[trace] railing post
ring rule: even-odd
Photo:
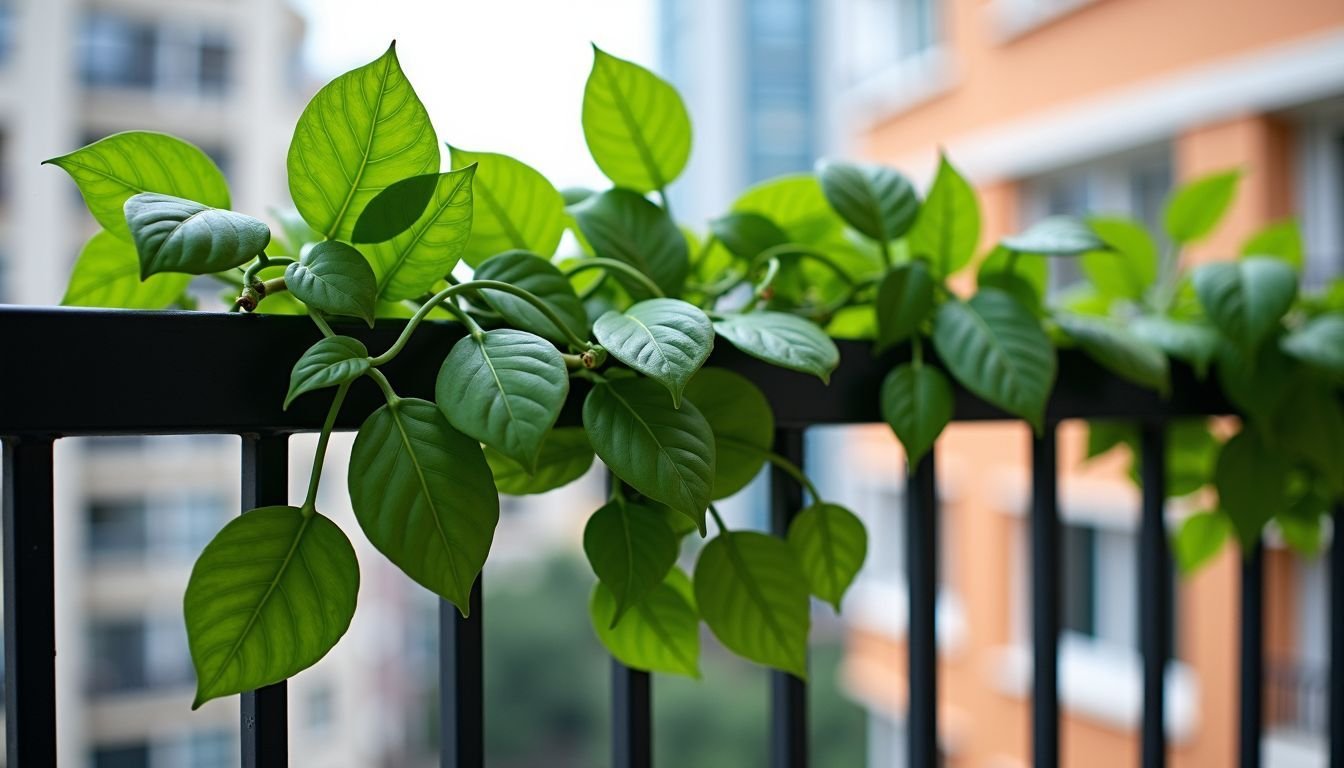
[[[53,766],[57,764],[56,739],[55,644],[53,438],[5,438],[3,449],[3,492],[5,704],[8,767]]]
[[[1059,763],[1058,642],[1060,622],[1060,567],[1059,534],[1060,524],[1058,506],[1056,424],[1046,423],[1042,434],[1032,438],[1032,507],[1030,516],[1033,668],[1032,729],[1033,767],[1038,768],[1056,768]]]
[[[241,763],[244,768],[277,768],[288,765],[287,683],[281,682],[241,694]],[[242,434],[241,496],[243,512],[261,507],[288,504],[288,440],[286,435],[266,435]]]
[[[1166,472],[1166,430],[1163,426],[1145,424],[1140,431],[1140,471],[1142,483],[1142,512],[1140,530],[1138,591],[1139,621],[1143,668],[1143,708],[1141,746],[1143,768],[1164,768],[1166,764],[1165,714],[1165,670],[1172,651],[1170,647],[1171,629],[1172,566],[1165,522]]]
[[[611,686],[612,768],[652,768],[652,706],[651,677],[648,672],[629,668],[612,658],[611,665]],[[621,482],[608,471],[607,476],[607,487],[610,492],[612,483]]]
[[[789,673],[771,669],[770,676],[771,699],[770,714],[770,768],[806,768],[808,761],[808,696],[805,682]],[[770,475],[770,523],[772,533],[786,537],[791,520],[803,509],[803,492],[796,481],[777,467],[772,467]],[[799,467],[804,467],[804,431],[797,429],[780,429],[776,435],[774,451]]]
[[[936,487],[934,450],[932,449],[914,466],[908,467],[906,502],[906,549],[908,592],[908,762],[910,766],[938,766],[939,754],[937,705],[938,701],[936,609],[938,564],[938,505]]]
[[[484,736],[482,574],[474,581],[469,600],[469,615],[464,618],[452,603],[440,600],[440,702],[441,768],[481,768],[484,764]]]
[[[1263,566],[1264,552],[1263,541],[1257,541],[1252,551],[1244,554],[1242,565],[1240,645],[1240,698],[1239,747],[1241,768],[1261,768],[1260,738],[1263,715],[1262,683],[1263,669]]]
[[[1328,683],[1328,741],[1329,767],[1334,768],[1344,768],[1344,502],[1335,506],[1333,517],[1332,540],[1330,554],[1329,590],[1330,664]]]

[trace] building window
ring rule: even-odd
[[[94,694],[119,693],[185,685],[195,679],[180,616],[165,616],[135,617],[95,620],[90,625],[88,688]]]
[[[936,0],[849,0],[846,4],[847,14],[842,23],[846,31],[847,81],[858,83],[932,51],[939,41]]]
[[[804,0],[749,0],[747,16],[747,71],[746,172],[748,183],[779,175],[810,169],[816,154],[816,127],[814,123],[813,42],[812,6]]]
[[[88,548],[91,556],[109,559],[122,558],[139,558],[152,555],[178,558],[196,556],[232,515],[229,500],[222,494],[209,491],[189,490],[181,492],[127,499],[95,500],[88,505]]]
[[[202,93],[215,94],[222,94],[226,91],[231,79],[232,47],[226,38],[217,35],[205,34],[201,39],[197,53],[197,86]]]
[[[94,13],[84,21],[79,43],[82,78],[86,85],[143,88],[153,88],[156,83],[158,31],[154,24],[103,13]]]
[[[150,749],[149,745],[145,743],[100,747],[94,750],[92,756],[92,768],[151,768]]]
[[[148,547],[148,529],[146,509],[143,500],[122,501],[94,501],[88,505],[88,545],[91,556],[113,556],[143,553]]]
[[[1305,246],[1304,287],[1309,290],[1318,290],[1326,287],[1331,281],[1344,277],[1344,107],[1335,106],[1309,118],[1302,126],[1301,139],[1300,178],[1301,219]]]

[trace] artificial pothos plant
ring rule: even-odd
[[[1165,391],[1168,355],[1217,372],[1249,420],[1212,466],[1174,475],[1197,487],[1213,476],[1225,502],[1184,537],[1206,545],[1229,519],[1250,538],[1272,514],[1303,521],[1340,493],[1340,430],[1299,407],[1307,401],[1339,418],[1338,395],[1344,371],[1344,291],[1298,300],[1290,227],[1255,237],[1252,258],[1180,273],[1174,248],[1161,259],[1150,236],[1128,221],[1051,219],[1004,241],[978,262],[978,292],[963,300],[948,281],[975,260],[980,218],[974,191],[945,158],[923,201],[907,178],[889,168],[836,162],[753,186],[704,231],[677,225],[666,192],[685,167],[691,147],[690,119],[676,90],[648,70],[595,48],[581,113],[588,150],[613,188],[557,190],[536,170],[509,156],[441,145],[392,48],[378,60],[338,77],[318,92],[299,118],[286,162],[294,211],[276,213],[278,228],[232,210],[224,177],[205,153],[177,138],[150,132],[118,133],[51,161],[73,176],[101,229],[81,250],[65,303],[141,308],[192,307],[186,285],[197,274],[223,282],[234,311],[308,314],[323,336],[294,365],[285,404],[320,389],[334,389],[303,504],[256,509],[229,523],[201,553],[185,590],[185,619],[201,702],[283,680],[318,661],[345,633],[355,609],[360,571],[349,539],[314,507],[329,435],[351,383],[368,376],[387,401],[367,417],[354,440],[348,478],[350,503],[367,540],[412,579],[465,611],[497,526],[499,494],[539,494],[579,479],[598,457],[613,476],[609,498],[588,520],[582,544],[598,580],[588,607],[596,634],[614,656],[631,667],[697,676],[701,621],[734,653],[804,677],[812,595],[838,607],[866,557],[866,529],[850,511],[824,500],[800,468],[773,452],[773,414],[761,390],[737,373],[704,366],[717,338],[771,364],[827,379],[840,360],[832,337],[874,338],[879,349],[909,343],[912,359],[890,371],[882,389],[882,410],[915,465],[953,416],[952,381],[1040,429],[1054,377],[1056,344],[1076,344],[1121,375]],[[742,490],[769,462],[797,480],[810,498],[784,537],[728,528],[712,503]],[[427,318],[459,323],[465,333],[443,359],[433,402],[400,396],[382,370]],[[1167,212],[1170,238],[1179,245],[1208,233],[1226,206],[1236,177],[1214,177],[1178,193]],[[1086,296],[1051,296],[1045,286],[1046,257],[1079,256],[1092,285]],[[380,317],[406,318],[398,340],[375,354],[341,329]],[[556,426],[574,379],[587,380],[581,426]],[[689,576],[677,565],[682,540],[692,534],[708,538]],[[1094,429],[1098,451],[1130,439],[1123,427]],[[1173,441],[1211,442],[1202,425],[1173,431]],[[1251,514],[1237,484],[1254,486]],[[1270,401],[1269,378],[1283,393]]]

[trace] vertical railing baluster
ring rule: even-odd
[[[484,764],[483,629],[482,604],[483,574],[477,577],[470,594],[468,617],[463,617],[456,606],[447,601],[440,601],[440,700],[441,768],[482,768]]]
[[[53,439],[49,438],[5,438],[3,449],[3,530],[6,756],[8,766],[56,766],[55,644]]]
[[[288,765],[287,683],[281,682],[241,695],[241,763],[244,768],[277,768]],[[258,507],[288,504],[288,438],[284,435],[264,435],[242,434],[241,493],[243,513]]]
[[[1056,424],[1047,423],[1042,434],[1032,437],[1032,507],[1030,516],[1033,668],[1032,731],[1033,767],[1038,768],[1057,768],[1059,760],[1058,642],[1060,622],[1060,524],[1058,502]]]
[[[629,668],[613,658],[611,662],[611,744],[613,768],[652,768],[652,709],[651,676],[648,672]],[[611,491],[611,484],[619,481],[608,471],[607,476],[607,490]]]
[[[938,504],[936,486],[934,453],[932,449],[914,466],[909,468],[906,489],[906,550],[908,593],[908,749],[910,766],[935,766],[940,764],[939,755],[937,707],[938,700],[936,610],[938,563]]]
[[[771,699],[770,712],[770,768],[805,768],[808,763],[808,696],[805,682],[789,673],[771,669],[770,676]],[[778,467],[772,467],[770,477],[770,531],[779,536],[787,536],[788,528],[792,520],[803,507],[803,492],[797,481]],[[804,431],[797,429],[780,429],[776,435],[774,451],[800,468],[804,466]]]
[[[1330,667],[1328,681],[1328,765],[1332,768],[1344,768],[1344,503],[1336,505],[1333,516],[1332,540],[1329,558],[1329,633]]]
[[[1141,747],[1143,768],[1164,768],[1166,764],[1165,715],[1165,670],[1172,651],[1169,647],[1171,635],[1172,568],[1165,523],[1166,476],[1166,428],[1159,425],[1143,425],[1140,434],[1140,471],[1142,483],[1142,513],[1140,526],[1138,592],[1140,638],[1143,663],[1143,705]]]
[[[1263,570],[1264,550],[1263,541],[1257,541],[1252,551],[1244,554],[1241,569],[1240,674],[1239,745],[1241,768],[1259,768],[1261,764],[1260,742],[1263,700]]]

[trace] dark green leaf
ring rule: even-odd
[[[739,197],[732,207],[733,212],[753,212],[768,218],[787,233],[789,240],[796,243],[817,244],[840,231],[842,223],[830,206],[816,177],[811,174],[791,174],[770,179],[751,187]]]
[[[722,315],[712,323],[716,333],[747,354],[780,367],[814,375],[826,382],[839,363],[839,352],[833,341],[816,325],[795,315],[779,312],[757,311],[751,313]]]
[[[836,504],[817,503],[801,511],[791,523],[788,532],[788,542],[795,552],[813,595],[829,603],[839,612],[843,596],[862,566],[867,552],[867,532],[862,522],[849,510]]]
[[[438,181],[439,173],[427,173],[397,181],[376,194],[367,204],[356,220],[351,237],[351,243],[374,243],[386,241],[405,231],[418,220],[433,197]]]
[[[1277,345],[1267,344],[1251,355],[1230,344],[1225,343],[1220,347],[1217,365],[1217,379],[1226,396],[1242,413],[1259,422],[1269,422],[1290,389],[1294,372],[1300,372],[1291,359],[1282,353]]]
[[[973,257],[980,236],[980,213],[974,190],[945,157],[941,155],[937,173],[914,225],[908,234],[911,255],[928,257],[936,273],[941,276],[951,275],[969,263]]]
[[[883,166],[858,164],[824,160],[818,163],[817,172],[825,197],[831,206],[851,227],[881,243],[889,243],[901,237],[912,227],[920,209],[919,198],[909,180],[897,171]]]
[[[694,605],[689,580],[681,570],[672,568],[663,582],[653,587],[644,598],[613,627],[612,621],[617,609],[616,600],[609,589],[600,582],[596,585],[590,603],[590,617],[597,636],[613,657],[628,667],[648,671],[699,677],[698,663],[700,648],[699,618]]]
[[[1250,551],[1260,536],[1261,531],[1267,522],[1287,507],[1287,483],[1288,465],[1282,454],[1272,448],[1261,435],[1248,426],[1225,443],[1219,455],[1215,471],[1215,484],[1218,490],[1220,507],[1229,517],[1245,551]]]
[[[664,385],[671,394],[673,404],[679,406],[682,392],[686,384],[708,357],[713,345],[714,331],[709,319],[702,310],[682,300],[661,298],[642,301],[632,306],[625,313],[608,312],[598,319],[593,328],[595,338],[613,357],[637,371]]]
[[[1128,328],[1133,335],[1159,348],[1171,357],[1190,363],[1200,377],[1204,376],[1219,350],[1220,338],[1217,330],[1205,322],[1184,321],[1171,317],[1156,315],[1144,315],[1129,320]]]
[[[1240,171],[1233,170],[1209,175],[1196,180],[1179,188],[1167,204],[1164,216],[1166,230],[1177,244],[1187,244],[1202,238],[1211,232],[1223,217],[1235,194],[1240,177]]]
[[[594,61],[583,95],[582,124],[589,151],[602,172],[617,185],[643,193],[664,188],[682,172],[689,157],[691,142],[691,125],[684,103],[672,86],[643,67],[610,55],[594,46]]]
[[[377,287],[373,270],[360,252],[348,244],[338,241],[329,240],[318,243],[306,252],[299,262],[288,265],[285,271],[285,281],[289,291],[311,308],[330,314],[363,318],[372,328],[374,317]]]
[[[584,430],[580,427],[561,427],[550,430],[543,440],[534,471],[530,472],[522,465],[486,445],[484,452],[500,493],[510,495],[528,495],[542,493],[565,486],[586,474],[593,462],[594,454]]]
[[[1090,228],[1107,245],[1107,250],[1091,251],[1082,256],[1081,267],[1094,287],[1102,296],[1140,301],[1157,279],[1159,257],[1156,245],[1143,227],[1129,219],[1109,218],[1093,218],[1088,221]]]
[[[587,314],[572,285],[553,263],[532,253],[514,250],[492,256],[479,264],[473,279],[506,282],[530,292],[551,307],[577,336],[586,337],[588,329]],[[502,291],[486,289],[479,292],[490,307],[501,314],[510,324],[537,334],[559,344],[567,344],[567,336],[528,301]]]
[[[685,397],[697,407],[710,425],[714,434],[716,461],[712,498],[721,499],[735,494],[752,481],[764,465],[766,453],[773,449],[774,421],[773,412],[763,394],[751,381],[737,373],[722,368],[704,368],[692,379],[685,392]]]
[[[471,266],[479,265],[494,254],[519,249],[549,257],[554,254],[566,227],[565,201],[546,178],[529,166],[507,155],[484,152],[471,152],[449,146],[452,168],[459,169],[475,164],[474,195],[477,202],[470,238],[462,257]]]
[[[1042,313],[1048,282],[1048,264],[1042,256],[1030,254],[1018,254],[998,245],[991,251],[980,265],[977,274],[977,288],[994,288],[1009,294],[1023,306],[1035,313]]]
[[[1201,304],[1210,318],[1225,336],[1245,349],[1254,349],[1279,326],[1280,320],[1292,305],[1297,293],[1297,275],[1291,266],[1279,260],[1260,257],[1252,257],[1234,262],[1218,262],[1201,265],[1193,273],[1193,284]]]
[[[669,297],[680,294],[689,270],[688,248],[683,234],[666,212],[640,195],[627,189],[616,188],[593,196],[574,209],[574,216],[582,235],[589,241],[597,256],[621,261],[634,267],[647,276]],[[647,298],[648,292],[641,283],[618,272],[613,275],[627,291],[637,298]]]
[[[921,258],[898,266],[889,271],[879,286],[876,302],[876,310],[878,321],[878,351],[885,349],[919,334],[920,327],[933,311],[935,287],[935,281],[926,264]]]
[[[1173,541],[1173,553],[1182,574],[1188,575],[1194,572],[1203,564],[1219,553],[1232,532],[1232,527],[1226,515],[1216,510],[1195,513],[1184,520]]]
[[[1243,245],[1241,253],[1244,256],[1261,256],[1281,259],[1300,271],[1304,261],[1304,247],[1298,222],[1294,219],[1286,219],[1268,225],[1253,234]]]
[[[345,383],[353,382],[369,370],[370,362],[365,344],[356,339],[344,336],[333,336],[320,340],[303,353],[292,369],[289,387],[284,403],[286,409],[295,398],[308,392]]]
[[[1319,369],[1338,374],[1344,374],[1344,314],[1325,314],[1310,320],[1284,337],[1279,344],[1282,351],[1290,356]]]
[[[99,307],[137,309],[162,309],[170,305],[183,294],[191,278],[186,274],[166,273],[158,274],[141,281],[140,266],[135,246],[104,230],[100,230],[83,246],[72,270],[67,288],[61,303],[66,306]]]
[[[1140,338],[1109,319],[1060,312],[1056,316],[1056,321],[1065,334],[1080,345],[1092,358],[1118,375],[1144,386],[1165,393],[1170,389],[1170,376],[1167,358],[1162,349]]]
[[[205,274],[227,270],[242,265],[263,251],[270,240],[270,230],[264,223],[254,218],[226,210],[212,208],[190,200],[154,193],[142,193],[130,197],[125,204],[125,217],[139,256],[141,279],[162,272]]]
[[[1118,446],[1125,445],[1132,448],[1137,445],[1138,437],[1137,430],[1133,424],[1128,422],[1106,421],[1088,421],[1088,439],[1086,455],[1088,460],[1109,452]]]
[[[710,231],[732,254],[749,262],[762,252],[770,248],[789,243],[789,237],[787,233],[766,216],[751,212],[739,212],[727,214],[710,222]]]
[[[905,449],[911,471],[932,448],[936,440],[953,416],[954,404],[952,386],[940,370],[929,365],[921,364],[904,364],[892,370],[883,381],[880,398],[881,409],[884,420],[889,424]]]
[[[660,514],[652,509],[618,500],[610,502],[596,511],[590,518],[584,530],[583,547],[594,572],[615,598],[616,607],[609,626],[615,627],[629,608],[641,602],[650,590],[662,583],[675,561],[678,553],[678,539]]]
[[[1312,467],[1320,476],[1334,497],[1344,501],[1344,410],[1338,393],[1328,386],[1309,377],[1299,375],[1291,378],[1286,392],[1276,411],[1271,435],[1283,453]]]
[[[476,168],[469,166],[464,169],[446,172],[438,175],[433,197],[420,216],[409,228],[387,241],[364,246],[363,250],[377,277],[379,301],[390,301],[417,298],[452,271],[465,247],[472,228],[473,206],[472,178]]]
[[[1101,250],[1108,247],[1085,222],[1071,217],[1053,215],[1030,226],[1024,233],[1002,239],[1001,244],[1010,251],[1047,256],[1074,256],[1091,251]]]

